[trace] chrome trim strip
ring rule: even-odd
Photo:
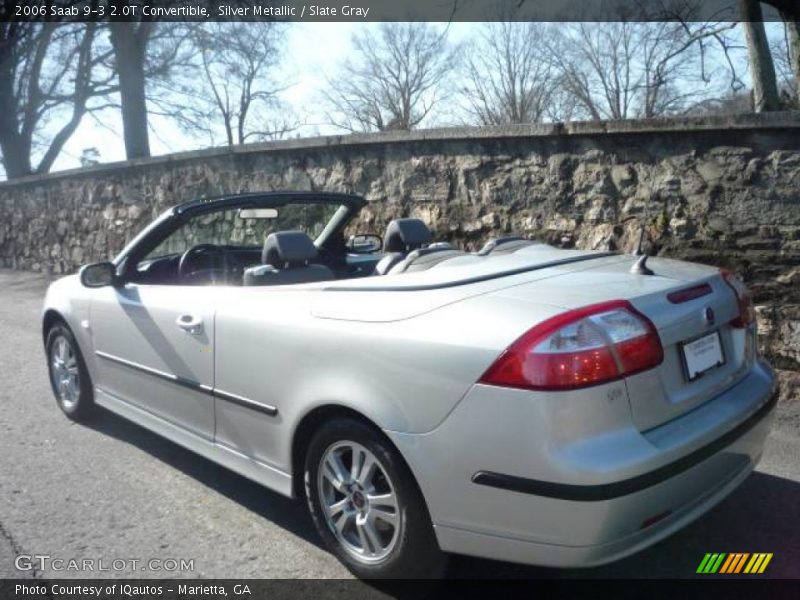
[[[127,367],[156,377],[187,388],[210,394],[213,392],[213,388],[195,381],[149,367],[97,350],[95,352],[96,356]]]
[[[264,404],[232,393],[216,390],[211,387],[189,379],[184,378],[103,352],[96,349],[95,355],[104,359],[150,375],[195,391],[201,392],[231,403],[260,412],[273,417],[278,414],[278,409],[273,406]]]
[[[258,411],[273,417],[278,414],[278,410],[275,406],[268,405],[234,394],[217,389],[215,389],[212,394],[217,398],[247,408]]]

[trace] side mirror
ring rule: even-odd
[[[349,237],[346,244],[347,250],[352,253],[357,254],[369,254],[377,252],[381,249],[383,242],[382,238],[378,235],[374,234],[357,234]]]
[[[81,268],[79,272],[79,278],[83,286],[90,288],[96,288],[113,285],[117,282],[116,269],[115,265],[110,262],[99,262],[86,265]]]

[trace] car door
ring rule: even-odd
[[[90,306],[89,328],[94,344],[98,372],[97,387],[103,392],[135,405],[205,437],[212,439],[214,432],[214,400],[211,394],[214,384],[214,288],[176,285],[151,285],[128,283],[121,287],[98,288]]]
[[[137,406],[209,439],[214,437],[214,401],[211,392],[214,385],[214,287],[155,285],[128,283],[121,287],[96,288],[90,307],[89,329],[93,340],[98,371],[96,385],[100,391]]]
[[[165,219],[161,226],[164,232],[147,237],[128,252],[123,286],[97,288],[90,307],[90,327],[94,345],[100,390],[212,440],[214,435],[214,328],[215,302],[220,290],[217,275],[221,275],[220,249],[229,245],[245,229],[232,226],[238,209],[223,209],[182,217],[175,216]],[[207,251],[195,253],[195,262],[188,259],[194,251],[204,247]],[[219,249],[208,256],[208,247]]]

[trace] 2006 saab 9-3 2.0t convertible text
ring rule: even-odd
[[[384,235],[347,235],[366,201],[355,195],[272,191],[188,202],[165,212],[142,232],[111,262],[93,264],[50,285],[44,308],[43,331],[52,386],[61,409],[72,419],[83,418],[96,403],[287,496],[304,497],[325,544],[356,574],[365,577],[422,577],[440,574],[446,551],[541,565],[582,566],[611,561],[644,548],[696,519],[740,484],[760,458],[776,396],[775,376],[756,351],[754,310],[747,290],[731,272],[679,261],[594,251],[564,250],[521,238],[490,239],[480,251],[469,254],[433,240],[424,222],[410,218],[391,221]]]

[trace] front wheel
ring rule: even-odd
[[[74,420],[82,420],[89,416],[93,408],[93,395],[91,381],[78,345],[72,333],[64,323],[58,323],[52,327],[48,333],[45,346],[48,360],[49,377],[54,395],[59,406],[66,416]]]
[[[397,452],[378,431],[359,421],[347,418],[334,420],[323,426],[312,439],[306,457],[304,477],[306,494],[310,511],[320,535],[330,550],[356,575],[363,578],[427,578],[440,577],[444,571],[445,557],[438,547],[426,506],[411,473]]]

